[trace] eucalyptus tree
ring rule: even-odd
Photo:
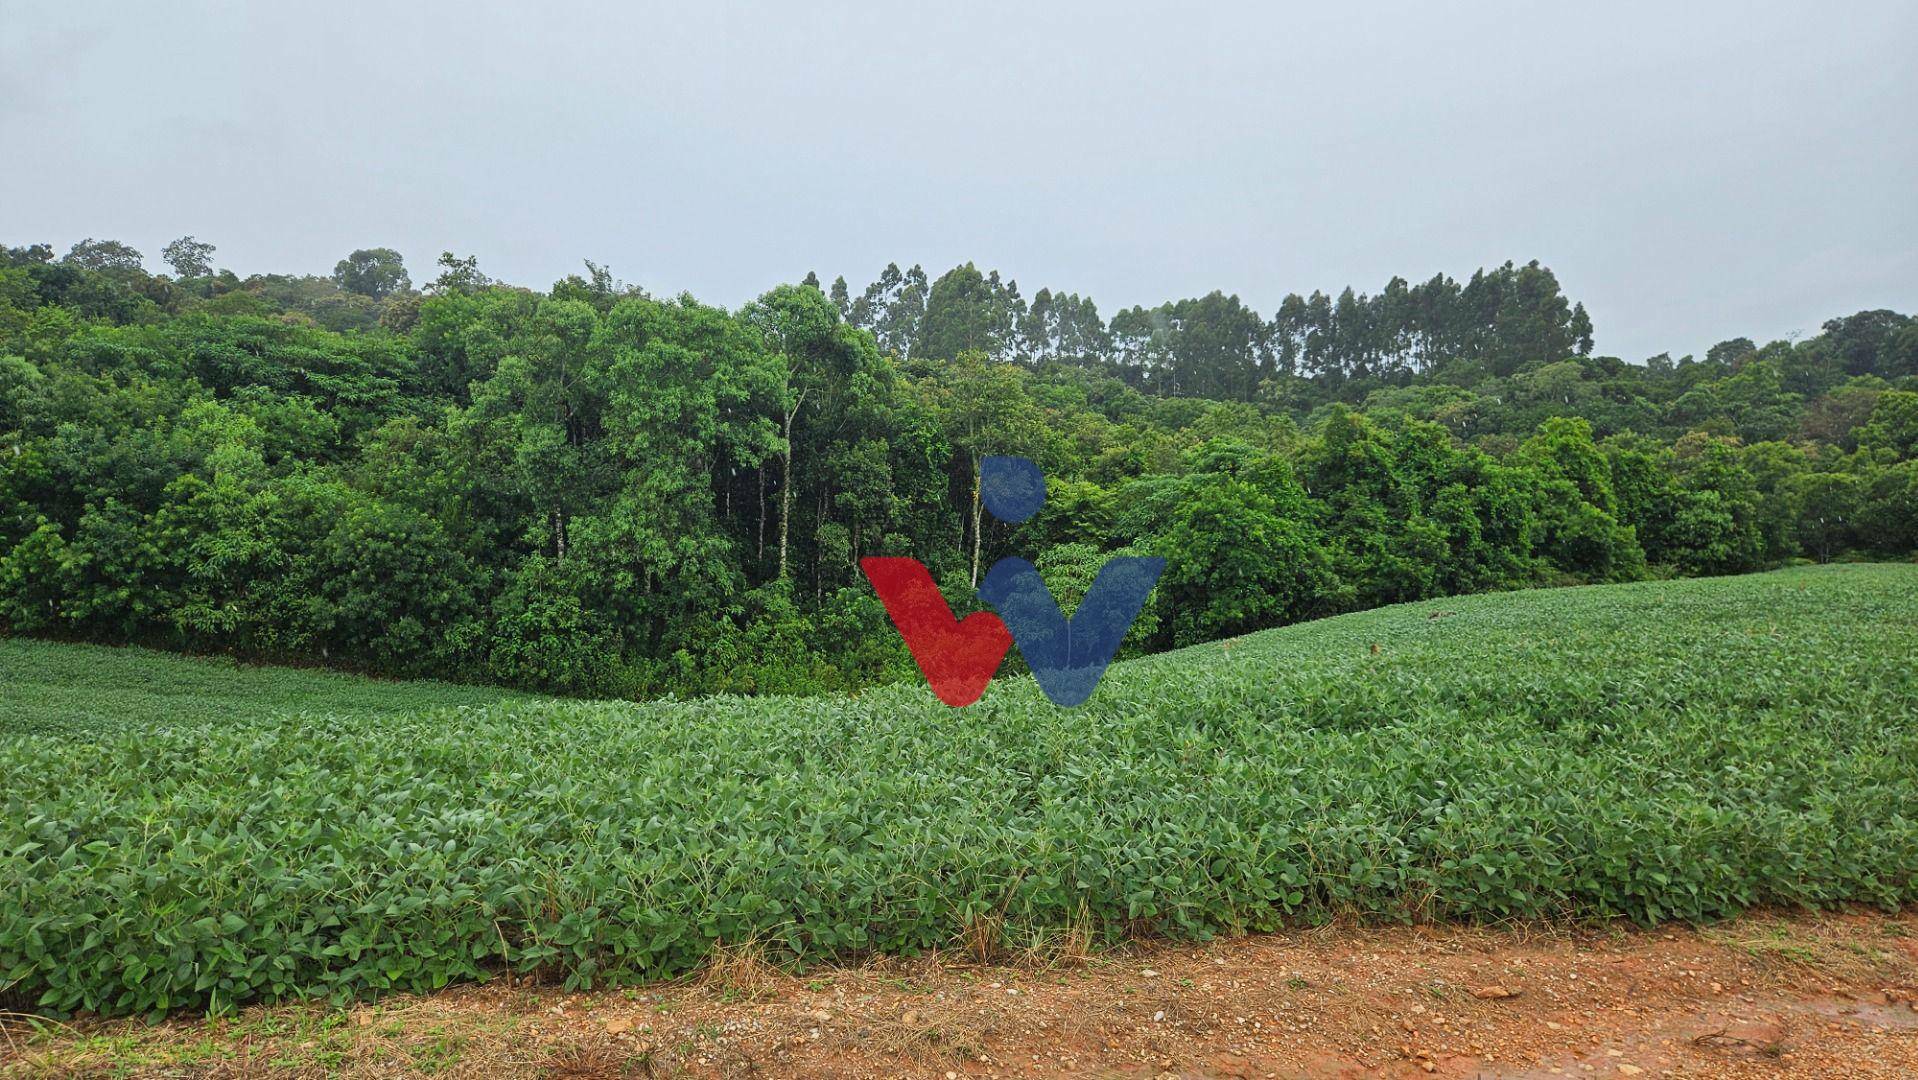
[[[213,244],[198,241],[190,234],[170,242],[163,250],[163,258],[180,278],[204,277],[213,273],[211,258],[216,249]]]
[[[881,361],[871,335],[840,320],[835,304],[816,288],[784,285],[763,295],[739,313],[743,323],[752,329],[769,358],[776,387],[770,396],[776,411],[780,463],[777,578],[784,580],[790,576],[793,507],[797,489],[796,457],[802,442],[823,453],[846,409],[850,396],[869,388]],[[802,417],[819,419],[816,425],[801,425]]]

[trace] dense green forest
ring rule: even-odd
[[[917,555],[963,611],[981,569],[1006,553],[1032,557],[1061,596],[1073,596],[1114,551],[1157,552],[1169,566],[1127,649],[1143,652],[1379,604],[1531,584],[1740,572],[1798,559],[1909,555],[1918,545],[1918,320],[1880,309],[1833,319],[1806,341],[1725,340],[1704,356],[1631,363],[1592,354],[1592,322],[1537,262],[1358,293],[1287,295],[1269,318],[1221,292],[1102,316],[1089,296],[1019,286],[966,264],[937,277],[891,266],[857,295],[844,279],[779,286],[737,311],[627,288],[595,264],[542,292],[498,283],[449,253],[420,289],[391,249],[356,250],[328,278],[216,271],[212,246],[185,237],[165,249],[172,274],[149,274],[140,253],[112,240],[0,249],[0,624],[10,633],[160,646],[592,694],[801,691],[859,686],[910,671],[908,658],[856,564],[864,554]],[[1045,510],[1014,528],[980,512],[975,463],[992,452],[1031,456],[1051,479]]]

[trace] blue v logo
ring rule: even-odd
[[[1010,557],[995,563],[980,586],[980,596],[1006,622],[1014,641],[1046,696],[1060,706],[1077,706],[1092,694],[1163,570],[1163,557],[1116,557],[1104,563],[1070,620],[1066,618],[1032,562]]]
[[[1077,706],[1092,694],[1165,567],[1163,557],[1115,557],[1103,565],[1071,618],[1066,618],[1032,562],[1011,556],[995,563],[980,586],[980,597],[1002,619],[1045,695],[1058,706]],[[987,508],[996,518],[1013,523],[1026,520],[1044,504],[1044,478],[1034,463],[1021,457],[986,457],[981,466],[981,494]]]
[[[1078,706],[1092,694],[1163,570],[1166,560],[1156,557],[1115,557],[1104,563],[1071,619],[1066,618],[1033,564],[1019,557],[1002,559],[991,568],[980,588],[981,598],[995,610],[956,618],[924,565],[909,557],[866,557],[861,565],[937,698],[949,705],[960,708],[979,699],[1011,644],[1016,643],[1043,692],[1058,706]],[[1039,510],[1046,498],[1044,476],[1034,463],[1022,457],[990,456],[981,462],[980,493],[986,508],[998,519],[1013,523],[1024,521]]]

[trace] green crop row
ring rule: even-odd
[[[538,970],[577,986],[682,973],[720,942],[758,941],[802,960],[942,947],[986,931],[1014,943],[1069,929],[1108,939],[1139,932],[1194,937],[1348,915],[1377,920],[1556,916],[1705,920],[1758,904],[1909,903],[1918,891],[1918,566],[1846,566],[1731,578],[1478,596],[1380,609],[1117,665],[1085,708],[1056,709],[1026,679],[997,682],[977,707],[949,711],[918,685],[825,699],[706,699],[645,705],[514,701],[392,713],[198,709],[181,718],[16,717],[0,730],[0,996],[41,1011],[150,1012],[306,995],[356,996]]]

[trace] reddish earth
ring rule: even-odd
[[[1756,916],[1699,930],[1615,931],[1430,927],[1299,931],[1182,947],[1156,945],[1079,959],[978,964],[943,956],[785,974],[736,952],[697,979],[637,990],[572,993],[534,987],[481,986],[336,1010],[311,1005],[258,1008],[224,1020],[176,1020],[153,1028],[125,1020],[49,1028],[14,1019],[0,1040],[0,1074],[481,1076],[1182,1077],[1918,1077],[1918,915]]]

